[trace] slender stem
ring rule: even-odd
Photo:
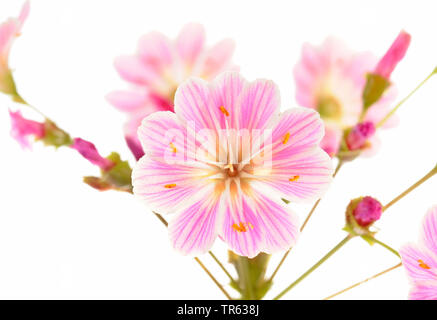
[[[390,251],[391,252],[399,258],[401,257],[397,250],[396,250],[390,246],[379,240],[375,238],[368,235],[362,235],[364,236],[360,236],[364,239],[370,240],[370,241],[375,243]]]
[[[399,108],[402,105],[421,87],[437,72],[437,68],[435,68],[432,73],[431,73],[416,87],[404,98],[381,120],[377,125],[376,127],[378,128],[385,124],[385,123]]]
[[[224,266],[221,262],[215,255],[212,251],[208,251],[209,254],[219,266],[228,277],[229,278],[231,282],[235,283],[236,282],[234,278],[232,276]]]
[[[290,285],[274,298],[272,299],[274,300],[278,300],[283,296],[290,290],[298,284],[310,274],[314,271],[333,255],[335,253],[349,241],[352,237],[349,233],[345,238],[341,241],[323,257],[315,264]]]
[[[224,294],[229,300],[232,300],[232,298],[229,294],[224,288],[211,273],[206,267],[200,260],[198,257],[193,258],[209,276],[212,280]],[[153,212],[158,219],[167,227],[168,227],[168,223],[164,217],[158,213],[153,211]],[[210,250],[209,252],[210,254],[219,265],[224,269],[224,268],[220,262]]]
[[[302,232],[306,226],[309,220],[315,211],[319,204],[321,200],[321,198],[320,197],[315,203],[307,215],[307,216],[301,227],[300,232]],[[281,259],[277,267],[276,267],[269,280],[271,282],[274,278],[283,264],[286,259],[292,248],[288,249],[290,250],[287,250]],[[340,159],[337,165],[333,174],[333,178],[335,177],[341,168],[344,162]]]
[[[240,268],[245,271],[242,273],[244,277],[244,293],[242,297],[243,299],[248,300],[253,300],[255,296],[253,289],[252,283],[250,277],[249,263],[247,258],[243,257],[242,259],[238,259],[238,263],[240,264]]]
[[[227,299],[232,300],[232,298],[229,294],[224,288],[216,279],[211,273],[205,266],[198,257],[194,257],[195,260],[208,275],[227,298]]]
[[[434,176],[437,172],[437,166],[436,166],[423,177],[399,195],[384,206],[383,207],[383,211],[387,210],[387,209],[393,205],[398,201],[415,189],[429,179]]]
[[[371,280],[376,278],[389,272],[396,269],[402,265],[402,263],[400,263],[396,265],[389,268],[370,277],[366,279],[356,283],[340,291],[325,298],[323,299],[325,300],[329,300],[335,297],[352,289]]]

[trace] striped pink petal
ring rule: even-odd
[[[174,213],[184,209],[195,203],[204,199],[214,191],[214,186],[209,179],[209,172],[207,167],[198,165],[194,166],[179,164],[169,164],[153,160],[149,157],[145,156],[138,161],[133,171],[132,177],[134,190],[134,194],[153,209],[161,213]]]
[[[423,228],[421,240],[424,245],[432,252],[437,256],[437,205],[436,207],[431,208],[428,212],[424,218],[423,223]]]
[[[208,251],[213,244],[218,234],[223,214],[221,211],[223,206],[220,195],[212,197],[207,197],[193,204],[181,212],[173,219],[169,222],[169,236],[174,248],[184,254],[202,254]]]

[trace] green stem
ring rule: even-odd
[[[376,127],[378,128],[385,124],[385,123],[399,108],[402,105],[420,88],[435,74],[437,73],[437,68],[436,68],[415,88],[404,98],[381,120],[377,125]]]
[[[366,240],[366,241],[375,243],[381,246],[391,252],[399,258],[400,258],[400,254],[393,248],[381,241],[369,235],[362,235],[361,237]]]
[[[253,285],[251,281],[249,265],[248,258],[247,260],[244,256],[242,259],[238,259],[238,262],[240,265],[241,270],[245,270],[242,273],[244,279],[242,279],[244,282],[244,290],[242,295],[242,299],[245,300],[253,300],[255,296],[254,293],[253,289]]]
[[[227,276],[233,284],[234,283],[236,282],[234,278],[232,276],[224,266],[221,262],[215,255],[212,251],[208,251],[209,254],[219,266]]]
[[[388,203],[384,206],[383,207],[383,211],[387,210],[387,209],[393,205],[412,191],[429,179],[434,176],[437,172],[437,166],[435,166],[432,170],[428,172],[425,176],[420,179],[415,183],[403,192]]]
[[[341,241],[323,257],[315,264],[303,274],[280,293],[275,297],[274,296],[273,300],[278,300],[283,296],[290,290],[293,288],[319,267],[350,240],[353,236],[349,234]]]

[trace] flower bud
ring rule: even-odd
[[[368,110],[367,109],[381,98],[385,91],[390,85],[390,78],[391,74],[399,62],[403,59],[410,44],[411,36],[402,30],[387,52],[378,63],[375,70],[367,75],[367,81],[363,91],[363,97],[362,95],[364,111]]]
[[[45,124],[43,123],[27,119],[23,117],[20,111],[12,112],[14,111],[9,111],[11,119],[11,135],[14,139],[18,141],[20,145],[24,148],[30,149],[31,145],[29,141],[32,137],[36,139],[43,139],[46,133],[45,128]]]
[[[350,151],[357,150],[364,148],[368,139],[373,136],[376,130],[373,122],[368,121],[366,122],[360,123],[353,127],[347,135],[346,138],[346,143]]]
[[[379,220],[382,214],[382,206],[380,202],[372,197],[366,196],[367,197],[362,197],[352,200],[349,204],[346,211],[346,225],[345,230],[355,235],[365,235],[371,233],[368,229],[375,221]]]
[[[401,31],[391,46],[383,57],[379,62],[374,70],[374,74],[378,74],[386,79],[390,79],[391,74],[397,65],[404,57],[410,44],[411,38],[410,34],[406,33],[405,31]]]
[[[84,140],[80,138],[73,139],[73,143],[70,147],[78,151],[84,158],[88,160],[93,164],[98,166],[104,171],[108,170],[114,166],[114,163],[108,159],[102,157],[98,152],[94,144],[88,141]]]

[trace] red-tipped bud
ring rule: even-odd
[[[376,131],[375,126],[372,122],[364,122],[358,124],[350,130],[346,137],[346,143],[350,151],[362,149],[365,146],[368,139],[372,137]]]
[[[360,226],[365,227],[369,226],[376,221],[380,219],[382,212],[382,207],[381,203],[377,200],[369,196],[366,196],[359,201],[352,213],[356,221]]]
[[[379,220],[382,214],[382,206],[380,202],[372,197],[368,196],[354,199],[350,202],[347,208],[346,213],[346,225],[345,230],[353,235],[357,235],[361,236],[366,235],[373,235],[373,233],[369,231],[369,227],[376,221]]]
[[[94,144],[88,141],[84,140],[80,138],[75,138],[72,145],[70,147],[78,151],[82,156],[93,164],[98,166],[104,171],[111,169],[115,164],[110,160],[102,157],[98,152]]]
[[[404,57],[407,51],[410,44],[411,38],[410,34],[406,33],[405,31],[401,31],[391,46],[383,57],[379,62],[375,68],[374,73],[380,75],[386,79],[390,79],[391,74],[397,65]]]

